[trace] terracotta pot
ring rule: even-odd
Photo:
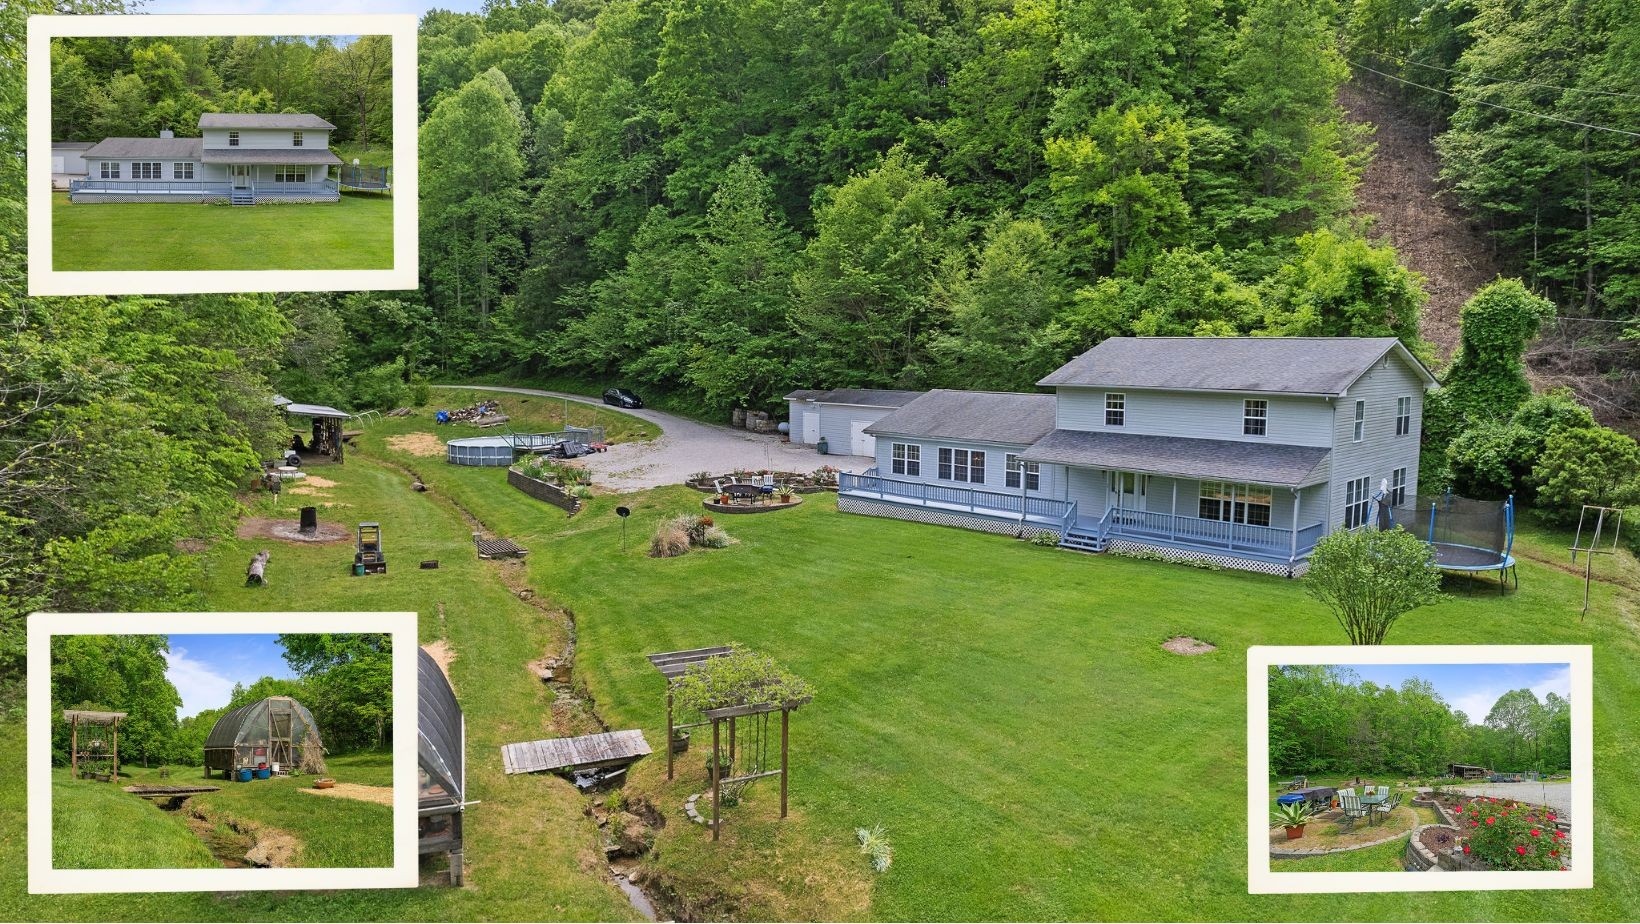
[[[336,781],[333,779],[325,778],[314,781],[314,788],[319,789],[327,789],[332,788],[336,785]]]
[[[1301,838],[1306,826],[1304,825],[1297,826],[1285,826],[1285,831],[1286,835],[1289,840]]]

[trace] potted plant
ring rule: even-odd
[[[688,730],[679,729],[674,731],[671,744],[673,753],[679,754],[687,751],[689,746],[690,734]]]
[[[705,759],[704,766],[708,785],[712,779],[714,755],[718,763],[720,780],[731,775],[732,763],[728,755],[720,751],[716,755],[708,754]]]
[[[1284,828],[1288,840],[1302,838],[1306,824],[1312,819],[1314,814],[1308,802],[1302,801],[1278,805],[1273,816],[1274,822]]]

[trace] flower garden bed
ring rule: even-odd
[[[580,510],[584,498],[591,496],[590,475],[583,469],[540,458],[532,458],[509,468],[507,478],[509,485],[536,499],[558,506],[572,516]]]
[[[780,501],[776,495],[767,495],[772,499],[766,503],[761,500],[724,502],[722,496],[709,496],[702,501],[705,510],[715,513],[730,515],[765,513],[797,506],[802,503],[802,498],[793,494],[788,501]]]
[[[1443,824],[1422,826],[1407,845],[1408,864],[1438,864],[1446,870],[1562,870],[1570,867],[1570,824],[1548,807],[1491,797],[1436,792],[1417,800],[1433,807]],[[1442,850],[1442,831],[1457,832]],[[1425,839],[1426,829],[1436,829]]]
[[[685,482],[686,486],[710,494],[718,492],[718,484],[741,483],[761,484],[765,475],[770,475],[777,489],[785,489],[797,494],[810,494],[837,490],[838,469],[828,466],[823,466],[813,472],[803,473],[766,470],[744,470],[715,475],[705,472],[696,473]]]

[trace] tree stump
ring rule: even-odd
[[[253,557],[248,566],[246,582],[247,586],[260,586],[266,583],[264,573],[269,557],[268,550],[262,550]]]

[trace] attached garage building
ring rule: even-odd
[[[793,443],[816,446],[823,437],[831,455],[875,456],[875,438],[864,431],[867,427],[923,395],[920,391],[857,389],[797,390],[784,397],[789,406],[790,438]]]

